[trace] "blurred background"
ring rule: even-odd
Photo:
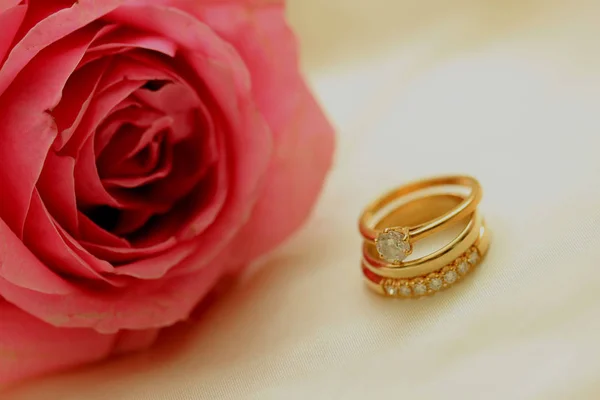
[[[391,49],[395,52],[400,48],[408,46],[416,39],[422,40],[427,39],[437,42],[439,53],[451,53],[455,56],[462,51],[473,51],[492,42],[526,34],[537,36],[547,34],[547,30],[558,30],[554,37],[558,38],[566,30],[576,30],[572,34],[593,34],[595,27],[594,21],[598,10],[598,2],[591,0],[457,0],[453,1],[435,0],[416,1],[370,0],[331,0],[324,2],[317,0],[288,0],[289,19],[300,37],[303,47],[303,59],[305,67],[309,70],[326,68],[348,62],[367,61],[373,57],[379,58]],[[590,46],[591,35],[585,43],[570,43],[576,47]]]
[[[375,395],[395,398],[528,399],[600,399],[600,346],[596,338],[600,329],[600,278],[597,273],[600,257],[600,112],[600,5],[598,1],[506,0],[289,0],[289,17],[302,45],[302,64],[310,84],[339,132],[336,162],[314,216],[301,233],[251,271],[231,293],[216,301],[197,324],[179,326],[164,334],[158,347],[149,353],[50,378],[10,393],[9,399],[168,399],[364,399]],[[418,302],[392,302],[373,296],[363,288],[359,270],[360,242],[355,223],[362,206],[386,189],[417,177],[464,172],[478,177],[484,188],[483,212],[494,234],[491,251],[478,274],[448,293]]]
[[[444,46],[446,51],[472,49],[499,35],[520,29],[532,30],[542,17],[547,17],[557,13],[572,10],[578,1],[570,2],[531,0],[459,0],[455,1],[433,0],[420,1],[364,0],[332,0],[325,2],[317,0],[292,0],[288,2],[290,21],[300,36],[303,44],[303,60],[308,69],[326,67],[344,62],[361,60],[366,61],[373,57],[379,57],[391,48],[397,49],[410,43],[417,37],[428,36],[433,40],[437,37],[440,46]]]

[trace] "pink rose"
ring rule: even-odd
[[[158,329],[184,319],[219,280],[279,244],[304,222],[319,192],[333,152],[333,131],[299,75],[295,41],[285,22],[281,1],[239,0],[0,0],[0,247],[0,383],[103,358],[110,354],[146,346],[153,341]]]

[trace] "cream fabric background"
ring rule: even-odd
[[[290,16],[302,39],[305,66],[313,87],[339,129],[339,148],[336,165],[313,219],[300,234],[246,276],[233,292],[215,303],[199,324],[180,326],[165,334],[154,351],[26,384],[1,398],[5,399],[168,399],[363,399],[367,398],[472,399],[600,399],[600,120],[600,5],[595,2],[440,0],[290,0]],[[360,241],[354,226],[362,205],[386,188],[422,176],[457,172],[477,175],[486,191],[482,207],[494,235],[490,254],[476,274],[452,290],[422,301],[391,301],[374,296],[363,287],[358,266]]]

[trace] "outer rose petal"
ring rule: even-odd
[[[241,2],[221,1],[211,1],[201,7],[190,0],[174,0],[177,5],[195,14],[209,25],[225,40],[234,46],[243,59],[251,75],[253,94],[259,109],[273,131],[275,153],[268,170],[265,187],[252,213],[251,218],[234,241],[236,251],[226,251],[234,264],[245,263],[272,249],[298,228],[307,217],[321,189],[324,178],[331,165],[334,146],[334,131],[305,85],[299,73],[295,38],[286,24],[282,2],[250,0]]]
[[[75,290],[67,296],[45,294],[17,286],[0,277],[0,295],[10,302],[16,304],[25,311],[55,326],[68,327],[90,327],[99,332],[111,334],[123,329],[149,329],[169,326],[179,321],[186,319],[199,301],[210,292],[223,273],[222,264],[209,265],[193,274],[182,277],[152,281],[140,281],[132,283],[126,290],[109,290],[101,291]]]
[[[95,34],[93,30],[87,29],[65,39],[42,51],[21,73],[11,84],[5,93],[0,94],[0,123],[2,127],[0,153],[2,164],[0,171],[0,188],[11,194],[0,201],[0,215],[14,231],[21,235],[28,207],[35,184],[39,177],[46,156],[56,135],[56,125],[49,111],[58,103],[64,84],[77,65]],[[6,66],[0,69],[1,76]]]
[[[43,293],[64,296],[74,292],[75,287],[41,263],[6,224],[1,218],[0,221],[0,280],[5,280],[11,284],[20,287]]]
[[[271,163],[263,192],[254,208],[250,219],[238,234],[237,238],[232,241],[235,245],[235,251],[229,250],[228,255],[231,264],[247,263],[278,245],[301,226],[311,211],[321,191],[326,174],[331,166],[334,147],[334,131],[307,90],[303,87],[298,89],[298,97],[295,101],[296,116],[290,124],[289,130],[279,140],[276,153]]]
[[[1,67],[15,35],[25,16],[27,9],[27,5],[16,5],[12,6],[8,3],[9,8],[5,10],[1,9],[2,5],[0,2],[0,26],[2,26],[3,31],[0,37],[0,67]]]
[[[0,385],[31,376],[58,370],[99,360],[105,357],[110,353],[115,341],[115,335],[103,335],[89,329],[63,329],[54,327],[39,320],[9,303],[0,299]]]
[[[0,71],[0,94],[2,94],[20,72],[41,50],[65,37],[69,34],[85,26],[124,3],[127,0],[79,0],[70,8],[63,9],[51,15],[32,27],[20,42],[14,46]]]
[[[121,354],[145,349],[154,343],[158,335],[159,331],[155,329],[136,331],[125,330],[113,335],[104,335],[90,329],[57,328],[37,319],[0,298],[0,386],[15,381],[34,376],[81,365],[100,360],[112,354]]]

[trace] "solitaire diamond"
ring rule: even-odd
[[[410,254],[411,248],[407,235],[406,235],[401,232],[393,230],[389,230],[378,235],[376,243],[377,251],[384,260],[390,263],[398,263],[405,259]]]

